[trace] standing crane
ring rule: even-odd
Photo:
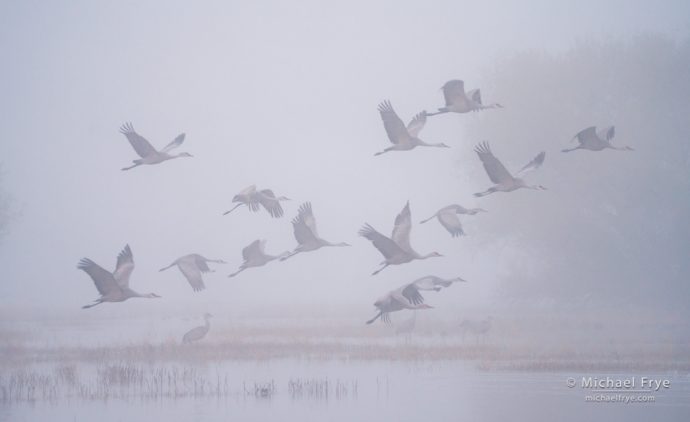
[[[418,146],[435,147],[448,148],[449,146],[443,143],[438,143],[430,144],[425,142],[418,138],[418,134],[423,128],[426,122],[427,113],[423,111],[414,116],[406,127],[393,108],[390,101],[386,100],[377,107],[379,111],[387,134],[390,141],[393,145],[375,154],[377,156],[390,151],[404,151],[413,149]]]
[[[423,224],[434,218],[437,218],[440,224],[454,237],[465,235],[462,225],[457,215],[460,214],[474,215],[480,212],[486,212],[486,210],[479,208],[468,209],[458,204],[453,204],[445,207],[436,212],[434,215],[420,222],[420,224]]]
[[[126,122],[120,129],[120,133],[124,134],[135,151],[141,158],[133,161],[133,165],[128,167],[122,168],[123,171],[132,169],[140,165],[150,165],[157,164],[172,159],[184,157],[192,157],[190,153],[183,152],[173,155],[168,152],[180,146],[183,142],[185,138],[185,133],[179,135],[171,142],[158,152],[150,143],[150,142],[136,132],[130,122]]]
[[[527,185],[522,178],[513,177],[501,162],[495,157],[490,149],[488,142],[484,141],[476,146],[475,150],[483,164],[485,170],[490,179],[495,185],[483,192],[475,193],[474,196],[481,197],[496,192],[510,192],[522,188],[541,190],[546,190],[545,186],[537,185]],[[538,168],[543,164],[545,157],[545,152],[541,152],[518,172],[518,175]]]
[[[291,252],[281,257],[280,260],[283,261],[299,253],[317,250],[323,247],[338,247],[351,246],[346,242],[332,243],[320,238],[317,231],[316,222],[312,210],[311,202],[306,202],[299,207],[298,215],[292,220],[294,235],[299,245]]]
[[[210,329],[210,319],[213,315],[209,313],[205,313],[204,316],[205,325],[196,327],[184,334],[182,341],[183,344],[188,344],[202,339],[206,336]]]
[[[85,309],[89,308],[105,302],[121,302],[133,297],[146,298],[161,298],[154,293],[141,294],[133,290],[129,287],[129,278],[135,266],[132,253],[128,244],[118,255],[115,271],[111,273],[100,266],[88,258],[83,258],[78,264],[77,268],[86,272],[92,279],[97,289],[101,296],[91,304],[81,307]]]
[[[464,81],[460,80],[450,80],[444,84],[442,88],[445,101],[445,106],[438,109],[438,112],[426,114],[432,116],[449,112],[462,113],[466,113],[472,111],[479,111],[492,108],[503,108],[503,106],[497,103],[487,105],[483,105],[481,97],[481,93],[479,89],[474,89],[466,93],[464,86]]]
[[[272,190],[268,189],[257,191],[256,186],[252,184],[233,197],[232,202],[238,204],[222,215],[226,215],[230,213],[240,206],[245,205],[253,212],[259,211],[260,205],[273,217],[276,218],[282,217],[284,213],[282,208],[279,202],[289,200],[289,198],[282,196],[276,197]]]
[[[213,272],[206,263],[211,262],[215,263],[226,264],[226,261],[220,260],[208,259],[198,254],[190,254],[179,258],[172,263],[170,265],[160,269],[159,271],[163,271],[176,265],[196,293],[197,292],[205,289],[205,285],[202,277],[202,273]]]
[[[236,272],[232,273],[227,277],[233,277],[248,268],[255,267],[259,267],[290,253],[289,250],[280,255],[275,256],[266,254],[265,249],[266,240],[255,240],[249,245],[242,249],[242,254],[244,261]]]
[[[372,273],[372,275],[376,275],[390,265],[397,265],[407,263],[413,260],[420,260],[435,257],[443,256],[437,252],[432,252],[425,255],[421,255],[412,249],[410,244],[411,218],[411,214],[408,200],[402,211],[397,215],[391,237],[390,238],[380,233],[367,223],[359,230],[359,234],[372,242],[379,251],[384,256],[385,260],[381,263],[382,267]]]
[[[628,146],[620,147],[613,146],[611,143],[611,139],[615,136],[615,126],[606,127],[598,131],[595,126],[593,126],[582,130],[571,139],[571,142],[577,138],[579,145],[570,149],[563,149],[562,152],[570,152],[580,149],[584,149],[592,151],[600,151],[606,149],[610,149],[622,151],[633,151],[634,149]]]
[[[378,310],[378,314],[366,322],[366,324],[371,324],[379,318],[386,323],[390,323],[389,313],[406,309],[414,310],[421,309],[431,309],[432,307],[424,303],[424,299],[420,292],[422,290],[429,290],[440,291],[442,287],[449,287],[453,282],[460,281],[465,281],[460,278],[445,280],[435,276],[426,276],[391,291],[376,301],[374,305]]]

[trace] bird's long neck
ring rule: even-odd
[[[619,151],[633,151],[634,149],[628,146],[618,147],[617,147],[610,144],[609,143],[608,148],[613,149]]]

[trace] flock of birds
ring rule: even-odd
[[[433,113],[419,112],[406,126],[397,114],[388,100],[377,106],[391,146],[375,154],[376,156],[393,151],[407,151],[419,147],[449,148],[445,143],[428,143],[418,138],[429,117],[446,113],[465,113],[504,107],[497,103],[483,105],[479,88],[465,92],[463,80],[451,80],[442,87],[446,104]],[[311,203],[306,201],[299,208],[297,216],[291,220],[297,245],[293,250],[274,255],[266,254],[266,240],[256,240],[242,249],[243,264],[228,277],[234,277],[249,268],[260,267],[277,260],[283,261],[301,253],[314,251],[324,247],[345,247],[350,245],[344,242],[330,242],[319,236]],[[386,236],[367,223],[359,230],[359,235],[369,240],[385,259],[371,275],[376,275],[387,267],[442,256],[437,251],[420,254],[413,249],[410,243],[412,220],[409,201],[396,217],[391,236]],[[100,295],[98,299],[82,308],[89,308],[105,302],[121,302],[131,298],[160,298],[155,293],[141,294],[129,288],[129,280],[135,265],[131,249],[128,244],[118,255],[115,271],[109,272],[88,258],[81,259],[77,267],[87,273],[92,279]],[[405,310],[430,309],[420,291],[439,291],[456,282],[466,281],[459,277],[448,279],[432,276],[425,276],[389,292],[374,303],[378,313],[366,323],[370,324],[379,319],[384,322],[390,322],[389,313]],[[527,184],[520,176],[541,167],[545,159],[545,152],[541,152],[513,175],[492,152],[488,142],[478,143],[474,149],[493,185],[483,192],[474,193],[477,198],[497,192],[510,192],[520,189],[546,190],[544,186]],[[171,151],[183,143],[186,134],[181,134],[161,150],[157,150],[143,137],[137,133],[131,123],[126,123],[120,129],[140,158],[133,160],[133,164],[121,170],[129,170],[142,165],[154,165],[173,159],[193,156],[185,152],[172,155]],[[271,189],[257,190],[256,186],[250,186],[233,197],[234,207],[222,214],[227,215],[243,205],[254,213],[263,208],[272,218],[281,218],[285,213],[280,203],[290,198],[275,195]],[[202,273],[213,272],[208,263],[226,264],[223,260],[206,258],[197,254],[189,254],[175,260],[161,271],[177,266],[195,292],[205,289]],[[571,138],[578,141],[577,147],[561,150],[567,152],[582,149],[597,151],[608,149],[630,151],[631,147],[615,147],[611,142],[616,129],[612,126],[597,130],[596,126],[584,129]],[[454,237],[463,236],[464,232],[458,215],[472,215],[487,211],[481,208],[469,209],[452,203],[420,223],[425,223],[434,218]],[[183,336],[183,342],[188,343],[203,338],[208,331],[210,314],[205,314],[205,326],[195,328]]]

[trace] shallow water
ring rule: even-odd
[[[234,361],[211,364],[200,368],[212,378],[219,374],[229,377],[229,393],[218,396],[150,399],[135,396],[125,399],[91,400],[74,397],[64,397],[54,401],[16,402],[5,403],[0,409],[0,420],[25,421],[57,420],[62,421],[137,421],[141,420],[190,421],[216,421],[223,420],[256,421],[276,420],[291,421],[355,421],[378,420],[401,421],[449,421],[478,420],[487,421],[542,420],[581,421],[585,418],[634,421],[651,420],[684,421],[690,413],[690,379],[687,374],[601,374],[490,372],[478,370],[470,364],[457,361],[331,361],[283,359],[266,361]],[[571,376],[579,380],[583,375],[620,377],[645,376],[670,379],[671,389],[654,394],[655,403],[594,403],[585,401],[586,390],[566,387],[566,379]],[[288,384],[300,380],[321,384],[328,382],[327,392],[304,392],[300,395],[290,391]],[[275,392],[266,395],[255,394],[254,383],[261,385],[274,384]]]

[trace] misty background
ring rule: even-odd
[[[463,277],[471,282],[426,298],[439,312],[466,306],[590,302],[620,309],[641,306],[687,316],[690,225],[690,4],[671,2],[0,3],[0,304],[4,308],[72,308],[81,312],[220,308],[272,313],[275,307],[358,306],[355,318],[369,317],[372,301],[389,290],[427,274]],[[464,79],[467,89],[480,88],[485,103],[500,102],[505,109],[430,118],[420,137],[427,142],[446,142],[452,149],[423,148],[374,158],[373,153],[389,145],[376,105],[388,98],[405,123],[424,108],[430,112],[444,103],[440,88],[449,79]],[[328,248],[247,271],[232,280],[225,277],[241,264],[241,249],[257,238],[268,238],[267,253],[276,254],[296,246],[290,222],[300,203],[311,200],[321,237],[353,248]],[[155,292],[164,298],[156,301],[133,300],[87,311],[78,308],[98,297],[90,277],[76,269],[77,262],[87,256],[110,271],[125,244],[131,244],[136,264],[130,287],[142,293]],[[409,199],[414,223],[411,243],[419,253],[438,251],[446,256],[388,268],[375,278],[369,275],[383,258],[357,231],[365,221],[389,235],[394,219]],[[471,195],[491,185],[472,147],[483,139],[512,172],[546,150],[545,166],[526,177],[549,188],[546,192],[522,190],[478,199]],[[126,121],[159,149],[183,131],[188,136],[180,150],[195,155],[159,165],[119,171],[137,156],[118,129]],[[252,183],[292,198],[280,220],[242,208],[223,218],[233,195]],[[230,263],[205,276],[207,290],[195,295],[178,270],[160,273],[157,270],[192,251]],[[636,152],[559,152],[579,130],[591,125],[616,125],[615,145],[631,145]],[[438,223],[415,224],[450,203],[482,207],[490,212],[462,218],[468,236],[453,240]]]

